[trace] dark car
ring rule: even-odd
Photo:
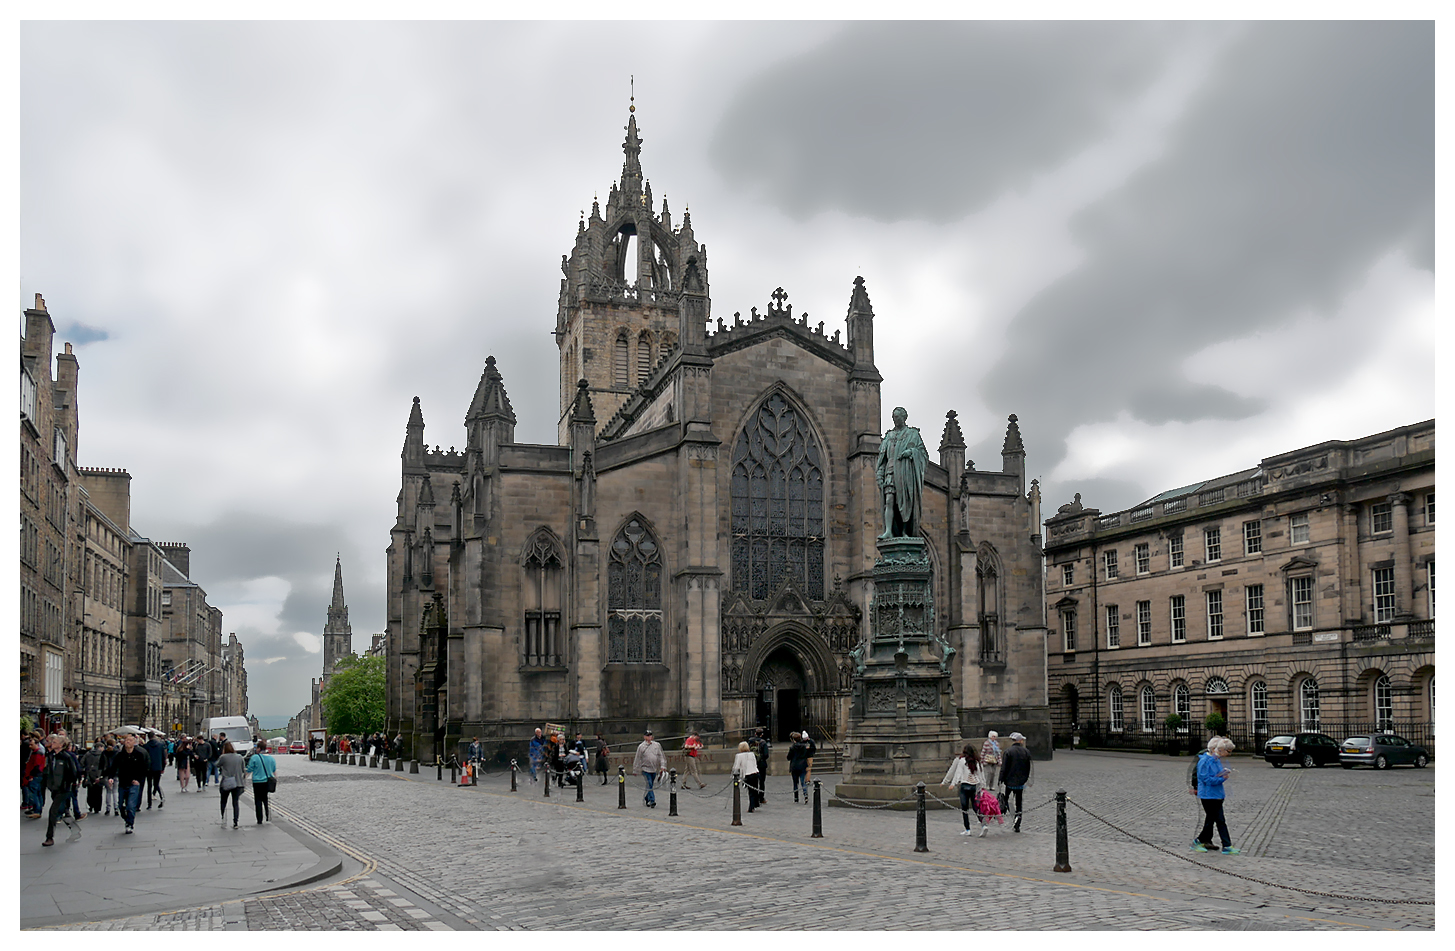
[[[1422,769],[1429,761],[1429,751],[1424,747],[1392,734],[1371,734],[1347,737],[1340,748],[1340,763],[1346,770],[1358,766],[1368,766],[1380,770],[1396,765],[1408,764]]]
[[[1264,744],[1263,755],[1266,761],[1276,767],[1281,767],[1287,763],[1296,763],[1306,768],[1340,763],[1340,747],[1332,737],[1316,732],[1305,732],[1294,735],[1273,736]]]

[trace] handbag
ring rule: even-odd
[[[266,780],[264,786],[266,790],[269,794],[276,792],[276,775],[269,775]]]

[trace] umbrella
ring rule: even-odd
[[[144,732],[141,728],[134,726],[124,725],[106,732],[113,734],[120,735],[133,734],[140,735]]]

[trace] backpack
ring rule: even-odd
[[[1198,792],[1198,771],[1201,759],[1201,753],[1193,759],[1186,772],[1187,785],[1189,793],[1195,796]]]

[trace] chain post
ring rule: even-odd
[[[921,781],[916,786],[916,844],[914,849],[916,853],[928,852],[927,841],[926,800],[926,784]]]
[[[673,817],[678,816],[677,801],[677,777],[675,768],[669,769],[669,816]]]
[[[443,781],[443,759],[437,754],[436,764],[437,768],[437,781]]]
[[[1056,791],[1056,863],[1052,871],[1063,873],[1068,873],[1072,871],[1069,861],[1069,853],[1068,830],[1066,812],[1066,798],[1067,794],[1064,788]]]
[[[623,810],[627,808],[626,801],[626,784],[624,766],[618,765],[618,772],[619,798],[618,808]]]
[[[584,802],[584,783],[585,771],[583,762],[583,768],[577,778],[576,785],[576,802]]]
[[[453,756],[450,761],[451,781],[452,784],[458,784],[457,771],[457,762]]]
[[[741,813],[741,803],[740,780],[738,772],[734,772],[733,777],[733,815],[731,824],[734,826],[742,826]]]
[[[812,838],[823,838],[822,825],[821,794],[821,782],[817,780],[813,780],[813,799]]]
[[[548,764],[543,764],[544,779],[543,784],[543,798],[550,798],[551,772],[550,768]]]
[[[517,791],[517,775],[518,765],[516,759],[511,759],[510,764],[510,783],[511,781],[510,791],[515,792]]]

